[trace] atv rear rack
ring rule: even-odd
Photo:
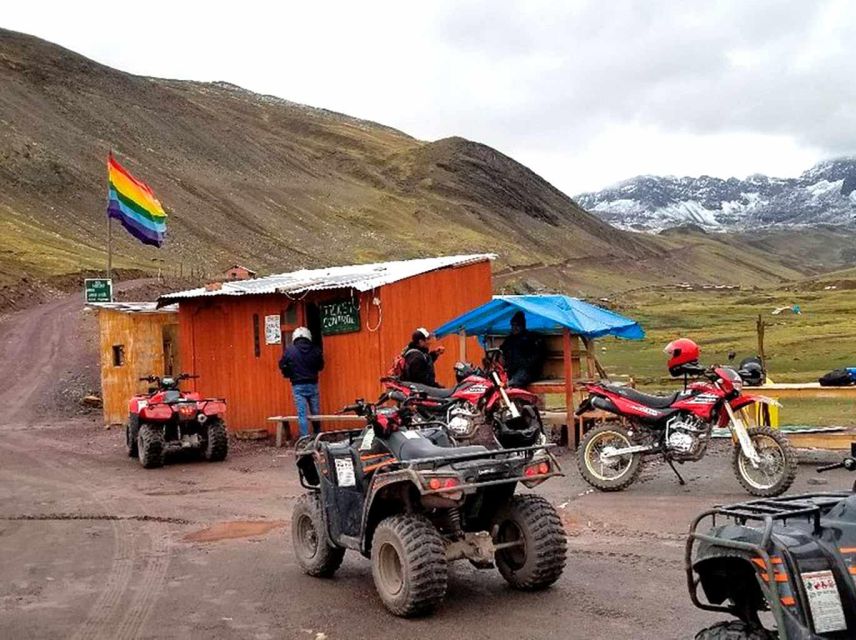
[[[703,610],[726,613],[739,616],[740,612],[729,606],[704,603],[698,598],[698,587],[701,580],[696,578],[693,566],[693,551],[696,541],[706,542],[726,549],[753,554],[764,562],[764,570],[769,577],[776,574],[768,551],[776,521],[786,525],[788,519],[805,518],[813,522],[815,531],[819,532],[822,527],[820,520],[824,513],[852,493],[845,491],[835,492],[826,492],[753,500],[725,506],[719,506],[702,513],[691,523],[685,551],[685,568],[690,596],[694,605]],[[729,518],[742,525],[751,520],[764,523],[761,540],[758,544],[699,533],[698,528],[705,519],[711,518],[711,529],[715,528],[717,515]],[[787,640],[784,621],[784,614],[776,581],[771,579],[768,583],[758,582],[774,616],[782,639]]]

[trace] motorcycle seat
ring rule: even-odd
[[[456,387],[448,388],[442,388],[434,387],[417,383],[412,383],[408,382],[404,383],[409,387],[414,388],[417,392],[426,393],[428,397],[445,399],[451,396],[456,391]]]
[[[384,439],[390,451],[398,460],[403,461],[439,457],[451,457],[468,454],[488,452],[486,447],[479,445],[456,447],[446,447],[438,446],[415,430],[399,431],[394,432]]]
[[[668,409],[677,399],[681,392],[678,392],[668,395],[658,395],[642,393],[630,387],[618,385],[605,384],[604,387],[615,394],[620,395],[632,401],[653,409]]]

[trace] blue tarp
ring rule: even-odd
[[[562,295],[514,295],[510,296],[494,296],[493,300],[450,321],[435,330],[436,337],[460,333],[463,329],[469,336],[504,335],[510,333],[510,319],[520,309],[526,314],[527,330],[545,333],[560,333],[566,327],[573,333],[588,338],[595,338],[610,335],[628,339],[644,339],[644,331],[638,323],[618,314],[575,298]]]

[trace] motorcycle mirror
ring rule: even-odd
[[[729,361],[731,361],[735,359],[736,357],[736,352],[732,350],[731,352],[730,350],[727,356]]]

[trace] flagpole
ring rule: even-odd
[[[108,229],[107,246],[107,278],[112,279],[112,217],[110,216],[109,205],[109,189],[107,199],[108,203],[107,210],[107,225]],[[110,158],[112,158],[112,150],[110,150],[108,157],[108,163]],[[108,182],[109,180],[109,170],[108,172]]]

